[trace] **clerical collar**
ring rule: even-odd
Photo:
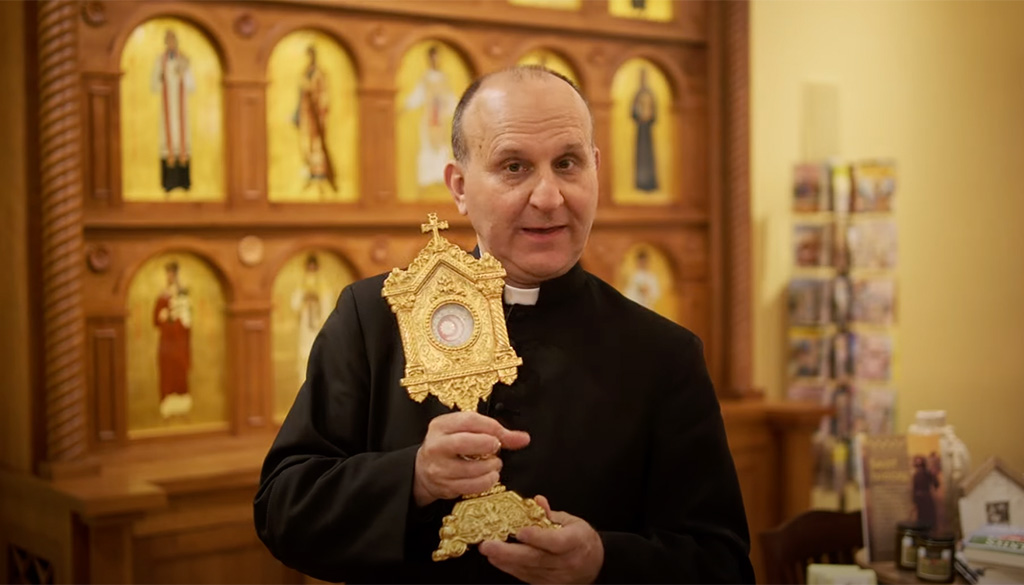
[[[550,306],[575,297],[582,289],[587,280],[587,275],[578,261],[567,273],[552,279],[542,282],[539,289],[516,289],[536,297],[531,303],[517,300],[513,303],[509,301],[509,289],[514,287],[505,286],[504,301],[508,304],[516,304]],[[479,246],[473,249],[472,254],[476,259],[480,257]]]
[[[505,304],[510,305],[536,305],[540,291],[539,287],[527,289],[514,287],[507,284],[504,287],[503,299]]]

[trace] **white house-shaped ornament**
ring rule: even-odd
[[[1024,526],[1024,474],[1014,470],[997,457],[991,457],[961,483],[962,495],[959,501],[959,509],[961,525],[964,537],[970,534],[987,524],[1003,524]]]

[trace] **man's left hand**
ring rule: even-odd
[[[563,526],[557,530],[531,526],[520,529],[515,536],[519,543],[502,542],[494,540],[486,541],[479,545],[479,551],[497,568],[527,583],[594,583],[603,564],[604,554],[603,543],[597,532],[584,520],[564,512],[552,512],[545,496],[538,496],[534,499],[545,511],[550,520]]]

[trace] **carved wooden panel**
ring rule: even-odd
[[[491,0],[437,2],[342,0],[328,4],[296,0],[280,3],[232,2],[44,2],[38,12],[43,234],[47,460],[80,458],[90,445],[131,446],[125,431],[124,307],[132,276],[148,259],[169,251],[185,251],[207,260],[225,290],[229,420],[228,436],[272,425],[271,285],[284,260],[302,249],[327,248],[346,260],[358,276],[367,277],[407,263],[424,242],[416,230],[427,212],[436,211],[453,224],[449,238],[469,249],[476,243],[469,225],[448,203],[399,202],[395,140],[399,90],[396,73],[408,49],[426,41],[447,44],[477,75],[517,63],[525,55],[547,50],[576,74],[595,114],[597,145],[602,151],[598,216],[584,265],[613,284],[629,251],[642,244],[663,253],[671,278],[666,285],[677,298],[676,318],[704,338],[711,373],[722,396],[749,382],[749,255],[746,160],[746,3],[676,3],[672,22],[649,22],[612,16],[602,0],[583,2],[579,11],[554,11]],[[223,120],[225,200],[194,202],[122,201],[122,54],[134,31],[154,19],[188,24],[213,48],[222,76]],[[279,41],[299,30],[315,30],[336,42],[351,59],[356,81],[355,107],[359,118],[358,149],[337,155],[357,157],[359,199],[351,204],[268,202],[267,85],[270,58]],[[642,59],[661,70],[673,96],[668,111],[674,127],[671,192],[666,205],[616,204],[614,153],[612,83],[617,70],[632,59]],[[86,249],[89,272],[81,270]]]
[[[104,443],[117,440],[123,436],[124,428],[123,411],[121,407],[123,360],[123,329],[119,320],[97,319],[89,321],[89,373],[93,410],[92,424],[94,431],[95,440]]]
[[[228,82],[227,100],[228,106],[228,135],[238,135],[238,148],[231,152],[229,184],[237,186],[237,193],[233,192],[232,196],[237,198],[239,203],[264,202],[267,190],[266,174],[267,160],[266,143],[262,139],[265,135],[265,125],[263,85],[259,83],[236,83]]]
[[[117,180],[120,176],[119,130],[117,113],[118,107],[117,76],[108,74],[85,75],[85,82],[88,110],[87,114],[88,126],[87,133],[91,138],[86,151],[88,158],[86,166],[86,192],[92,203],[109,204],[120,196],[120,185]]]
[[[239,367],[242,374],[241,392],[245,398],[245,425],[252,427],[263,427],[268,420],[270,387],[268,383],[271,379],[270,367],[266,359],[266,349],[269,343],[267,322],[266,318],[242,318],[242,355]]]

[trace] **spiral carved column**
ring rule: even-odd
[[[724,81],[726,149],[726,183],[727,203],[723,219],[729,244],[727,249],[726,284],[730,293],[730,303],[727,324],[730,347],[727,363],[727,376],[733,389],[741,391],[749,390],[752,385],[752,282],[751,265],[749,123],[749,2],[725,2],[723,27],[725,77]]]
[[[82,212],[80,86],[77,65],[77,27],[78,3],[67,0],[47,0],[38,5],[40,190],[41,202],[44,342],[46,442],[44,459],[49,463],[73,462],[85,454],[87,442],[85,407],[84,347],[85,328],[81,289],[83,248]]]

